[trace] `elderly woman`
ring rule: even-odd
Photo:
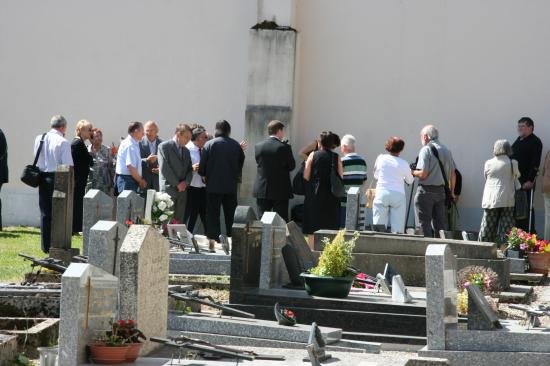
[[[334,166],[341,178],[343,175],[343,170],[342,163],[338,155],[332,151],[332,150],[340,145],[340,138],[335,134],[329,131],[325,131],[320,134],[320,145],[319,150],[311,152],[306,161],[304,172],[304,179],[309,182],[306,189],[304,207],[303,234],[309,234],[309,246],[313,247],[313,233],[320,229],[339,229],[340,221],[340,199],[332,194],[331,185],[331,171]]]
[[[388,153],[379,155],[375,161],[374,170],[374,178],[378,180],[376,187],[376,194],[373,203],[373,221],[374,225],[381,224],[388,226],[388,218],[391,231],[395,233],[403,233],[405,227],[406,201],[404,183],[411,184],[414,180],[408,162],[399,157],[405,145],[404,141],[398,137],[391,137],[385,144],[385,148]]]
[[[482,200],[482,207],[484,210],[479,236],[479,241],[503,243],[506,242],[506,234],[514,225],[515,191],[519,184],[518,179],[520,175],[517,161],[510,158],[512,151],[510,143],[506,140],[497,140],[494,145],[493,152],[494,157],[485,162],[484,175],[486,180]]]
[[[85,141],[91,139],[93,125],[88,120],[80,120],[76,126],[76,135],[71,144],[71,150],[74,166],[74,185],[73,208],[73,226],[72,230],[73,234],[77,234],[82,231],[83,209],[83,200],[90,168],[93,164],[93,160],[86,147]]]
[[[112,153],[110,148],[102,144],[103,140],[102,131],[98,128],[93,128],[91,140],[91,145],[89,145],[88,150],[93,160],[93,166],[90,170],[90,173],[88,177],[87,190],[92,189],[98,189],[109,195],[113,194],[112,190],[114,183],[114,169]]]

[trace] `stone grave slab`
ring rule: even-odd
[[[392,300],[399,303],[410,303],[413,299],[411,295],[405,285],[400,275],[396,275],[392,277]]]
[[[289,282],[288,274],[284,262],[282,255],[282,249],[286,243],[286,222],[275,212],[265,212],[261,220],[263,225],[261,249],[260,280],[259,287],[266,289],[275,287],[279,287]]]
[[[122,244],[120,252],[120,281],[121,285],[120,298],[120,316],[124,319],[134,319],[146,336],[166,337],[166,332],[168,301],[168,277],[169,255],[169,242],[159,234],[155,228],[147,225],[132,225],[129,230]],[[145,355],[159,346],[151,342],[146,342],[140,354]]]
[[[144,206],[145,202],[143,198],[133,191],[129,190],[126,190],[119,194],[117,198],[116,221],[125,226],[128,219],[134,223],[136,223],[139,221],[143,221],[144,217]]]
[[[361,197],[361,191],[360,187],[350,187],[347,192],[346,210],[346,214],[345,225],[346,230],[357,230],[358,226],[360,209],[359,209]]]
[[[478,286],[472,285],[467,288],[468,296],[468,330],[490,330],[501,329],[502,327],[497,316],[494,312]]]
[[[89,234],[91,227],[101,220],[113,220],[113,207],[114,205],[113,198],[103,192],[102,190],[92,189],[85,194],[83,202],[83,255],[88,256],[89,238]]]
[[[298,253],[298,255],[302,261],[306,270],[313,267],[317,264],[317,260],[315,256],[312,252],[306,241],[301,229],[295,222],[292,221],[287,224],[288,235],[288,239],[292,244]]]
[[[72,263],[62,276],[62,290],[60,312],[59,335],[59,366],[73,366],[80,365],[85,362],[85,354],[86,344],[95,339],[103,331],[110,329],[110,321],[115,318],[118,296],[118,279],[110,274],[92,265],[83,263]]]
[[[232,229],[231,271],[231,276],[230,285],[232,289],[244,287],[257,287],[259,283],[260,270],[262,230],[263,228],[261,222],[257,221],[256,215],[253,209],[249,206],[238,206],[236,210],[234,223]]]
[[[119,278],[120,268],[120,256],[119,252],[123,241],[128,230],[126,226],[114,221],[98,221],[91,229],[89,234],[90,238],[89,255],[89,263],[96,266],[113,275]]]
[[[63,165],[59,165],[56,170],[54,182],[54,190],[52,198],[52,217],[51,240],[50,257],[61,260],[67,264],[70,263],[73,256],[79,253],[78,249],[71,248],[72,234],[73,208],[74,180],[74,171],[72,166]]]

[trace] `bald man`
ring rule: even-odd
[[[147,183],[148,189],[153,189],[159,192],[159,170],[157,158],[158,146],[162,141],[158,136],[159,129],[157,124],[155,121],[149,120],[144,126],[145,135],[139,144],[142,164],[142,177]],[[141,194],[144,195],[146,191],[142,191]]]

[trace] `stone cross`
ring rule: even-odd
[[[122,225],[126,225],[126,221],[130,220],[134,223],[144,220],[144,199],[137,194],[133,191],[129,190],[124,190],[117,198],[116,221],[122,224]]]
[[[346,216],[345,225],[346,230],[357,230],[358,228],[360,207],[361,193],[360,187],[350,187],[347,192],[346,212]]]
[[[119,278],[120,264],[120,257],[119,252],[123,241],[128,230],[126,226],[114,221],[99,221],[90,229],[89,263],[94,265]]]
[[[261,221],[263,226],[262,234],[260,275],[259,288],[266,289],[280,287],[285,283],[289,282],[288,276],[282,255],[282,249],[286,243],[286,223],[276,212],[265,212],[262,217]]]
[[[445,350],[447,342],[447,330],[457,327],[457,311],[456,307],[457,299],[456,274],[457,261],[448,245],[431,244],[427,248],[425,258],[426,286],[427,296],[426,304],[427,324],[427,349],[432,350]]]
[[[83,255],[87,256],[88,254],[90,228],[96,224],[100,220],[113,220],[113,204],[114,206],[113,198],[103,192],[103,191],[95,189],[90,189],[84,197],[83,206]]]
[[[145,203],[144,222],[146,224],[152,224],[152,207],[154,202],[155,196],[156,191],[152,189],[148,189],[147,191]]]
[[[76,366],[85,363],[86,353],[86,345],[98,337],[102,332],[110,329],[110,321],[115,319],[118,296],[118,279],[102,270],[90,264],[80,263],[72,263],[62,275],[62,287],[60,311],[59,336],[59,366]]]
[[[232,290],[244,287],[258,287],[259,281],[261,251],[262,225],[257,220],[256,214],[252,208],[248,206],[238,206],[235,212],[234,222],[232,228],[231,272],[230,282],[230,286]]]
[[[149,225],[132,225],[129,229],[120,249],[120,315],[122,319],[132,319],[136,321],[139,329],[149,337],[157,337],[166,338],[167,327],[168,295],[169,242],[154,228]],[[160,345],[147,341],[142,348],[141,355],[145,355]]]

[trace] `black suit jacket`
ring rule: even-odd
[[[8,166],[7,162],[8,156],[7,142],[4,134],[2,130],[0,128],[0,185],[8,182]]]
[[[238,142],[228,137],[221,136],[207,142],[204,147],[201,155],[201,159],[199,167],[199,174],[206,178],[206,192],[218,194],[237,194],[237,185],[240,180],[245,157],[243,152]]]
[[[257,174],[253,191],[254,197],[263,199],[276,200],[286,200],[293,197],[290,177],[289,173],[295,168],[295,161],[292,153],[291,146],[274,137],[270,137],[266,140],[255,145],[255,157],[257,164]]]
[[[157,155],[159,146],[163,141],[157,137],[156,142],[156,151],[150,151],[149,145],[146,135],[139,143],[141,157],[142,159],[142,177],[147,183],[147,189],[153,189],[159,192],[159,175],[152,172],[153,168],[159,168],[158,159],[156,162],[149,164],[145,160],[150,154]]]

